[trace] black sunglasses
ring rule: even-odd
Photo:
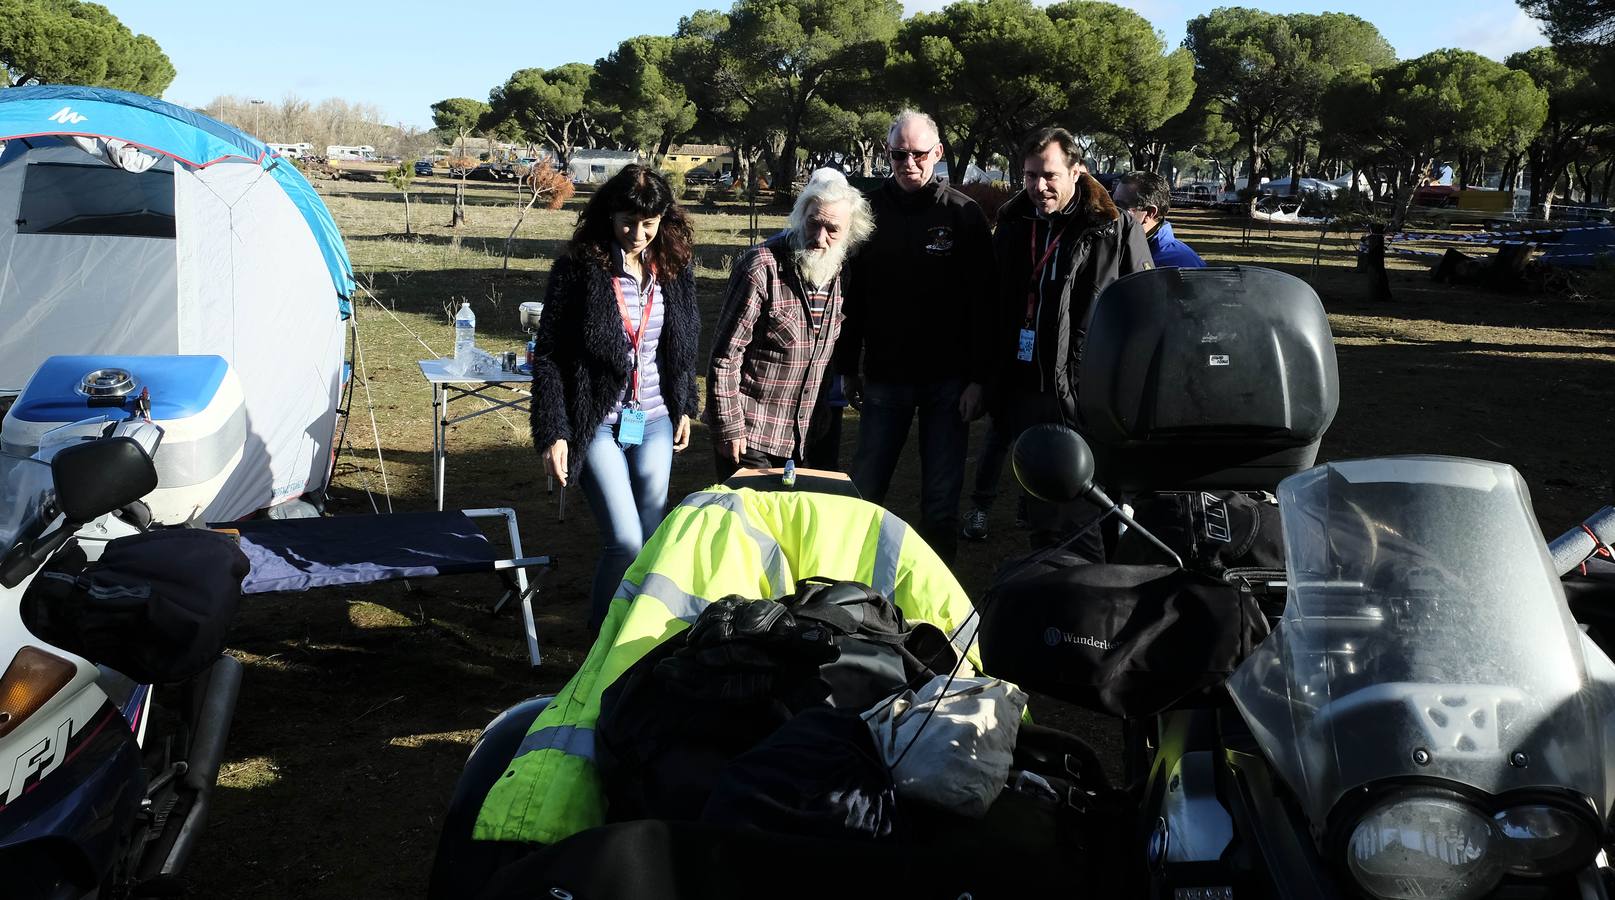
[[[922,150],[894,149],[887,150],[889,157],[895,162],[901,162],[911,157],[916,161],[927,156],[937,147],[934,144],[933,147]]]

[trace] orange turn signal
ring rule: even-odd
[[[4,737],[19,726],[73,679],[77,669],[72,662],[32,646],[24,646],[19,649],[0,679],[0,739]]]

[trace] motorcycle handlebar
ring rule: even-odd
[[[1606,506],[1595,513],[1581,525],[1574,528],[1549,543],[1549,551],[1558,574],[1563,576],[1571,572],[1593,555],[1602,546],[1607,547],[1615,544],[1615,506]]]

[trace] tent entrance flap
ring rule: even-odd
[[[513,571],[516,583],[513,593],[520,603],[523,628],[532,666],[541,663],[531,600],[537,589],[527,581],[527,568],[552,566],[550,557],[524,557],[513,509],[506,508],[480,509],[278,520],[264,519],[212,525],[218,530],[236,533],[252,568],[242,584],[243,593],[299,592],[322,587],[355,586],[408,578]],[[474,518],[504,518],[513,556],[502,558]],[[493,605],[496,611],[511,598],[508,593]]]

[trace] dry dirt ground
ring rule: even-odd
[[[597,533],[580,495],[560,523],[520,417],[486,416],[451,433],[450,505],[516,507],[528,551],[555,554],[561,565],[539,598],[543,667],[528,668],[514,617],[491,617],[486,608],[501,589],[492,577],[445,578],[247,600],[230,640],[231,651],[246,664],[246,677],[211,822],[188,876],[195,896],[253,898],[409,897],[423,894],[443,811],[468,750],[483,723],[516,700],[560,688],[585,651],[582,623]],[[1372,302],[1343,237],[1326,240],[1317,271],[1311,265],[1318,234],[1305,228],[1260,228],[1245,239],[1240,218],[1186,211],[1177,216],[1178,233],[1215,264],[1272,265],[1312,281],[1331,315],[1341,371],[1341,407],[1323,446],[1323,459],[1426,451],[1504,460],[1523,472],[1545,531],[1554,534],[1613,498],[1612,414],[1601,394],[1615,379],[1615,297],[1508,296],[1432,284],[1415,265],[1393,270],[1394,302]],[[416,186],[415,237],[404,238],[397,194],[383,187],[321,183],[370,294],[359,302],[360,341],[370,393],[357,392],[349,439],[359,449],[340,463],[331,505],[338,515],[371,511],[363,488],[381,485],[373,444],[380,442],[395,510],[429,509],[429,392],[413,362],[450,344],[447,309],[469,296],[479,311],[483,346],[517,347],[515,303],[536,297],[578,206],[529,218],[518,238],[510,277],[498,278],[505,235],[514,221],[507,193],[489,187],[473,194],[473,225],[456,238],[445,229],[447,179],[433,177]],[[744,207],[696,205],[702,242],[700,292],[710,324],[730,257],[748,242]],[[976,596],[996,566],[1025,548],[1007,496],[993,509],[989,541],[964,545],[955,571]],[[704,486],[711,466],[704,432],[674,464],[674,497]],[[1042,703],[1033,708],[1108,745],[1116,725]],[[917,464],[909,458],[897,478],[890,506],[902,516],[917,513]],[[850,461],[858,427],[849,412],[842,462]],[[763,221],[764,234],[782,221],[776,210]]]

